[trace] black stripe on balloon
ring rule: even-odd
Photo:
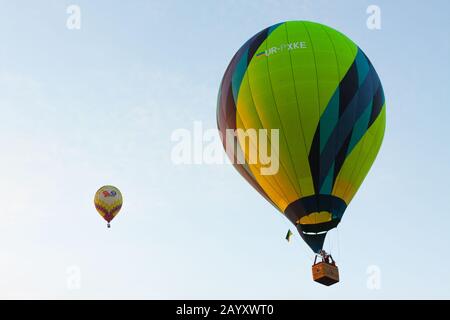
[[[334,170],[333,174],[333,186],[339,173],[345,161],[347,154],[352,135],[353,130],[352,130],[345,140],[344,143],[338,152],[335,158]]]
[[[355,124],[362,114],[371,103],[375,95],[377,89],[380,85],[379,79],[372,66],[370,65],[368,73],[358,90],[345,108],[341,108],[346,111],[342,114],[341,114],[337,123],[323,149],[320,155],[320,167],[317,171],[321,174],[319,176],[315,176],[312,178],[320,180],[314,184],[318,186],[318,190],[320,190],[331,167],[336,160],[337,155],[351,134]],[[341,168],[337,168],[335,175],[336,176]],[[347,86],[343,83],[341,83],[342,86]],[[347,77],[343,77],[346,79],[351,79]],[[320,123],[318,127],[320,129]]]
[[[344,77],[339,84],[337,90],[339,90],[339,119],[341,117],[350,102],[358,90],[358,74],[356,64],[356,57],[355,59]],[[320,140],[320,130],[321,124],[319,119],[319,123],[316,129],[309,155],[309,159],[310,169],[313,181],[315,193],[320,193],[321,181],[323,181],[323,175],[325,178],[329,172],[321,170],[323,159],[321,159],[320,148],[321,141]],[[336,137],[333,137],[334,140],[330,136],[328,142],[333,141],[336,141]],[[329,155],[334,159],[334,153]]]
[[[381,111],[385,101],[383,89],[381,84],[379,84],[378,88],[374,96],[372,106],[372,110],[368,126],[368,128],[372,125],[377,118]]]
[[[311,146],[308,158],[310,167],[311,175],[312,176],[315,193],[318,194],[320,189],[319,185],[320,175],[320,120],[319,123],[315,132]]]
[[[269,34],[269,28],[267,28],[260,32],[256,35],[250,40],[248,53],[247,60],[247,65],[248,65],[258,49],[261,45],[267,38]]]
[[[358,90],[359,86],[359,80],[357,66],[356,61],[356,57],[355,59],[344,77],[339,85],[339,118],[344,113],[351,100],[352,100]],[[358,51],[359,54],[359,48]]]

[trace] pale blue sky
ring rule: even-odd
[[[277,298],[293,299],[328,298],[450,298],[449,255],[450,196],[449,99],[450,80],[449,1],[372,1],[237,1],[0,1],[0,201],[0,298]],[[311,20],[326,24],[350,36],[370,57],[384,85],[387,105],[387,130],[381,151],[365,182],[346,212],[338,233],[333,233],[327,245],[339,262],[342,283],[328,289],[311,281],[312,254],[296,233],[290,245],[283,239],[290,223],[261,197],[229,166],[209,165],[174,166],[170,159],[172,131],[179,128],[192,129],[194,121],[202,121],[205,128],[215,128],[216,97],[221,77],[233,54],[248,38],[265,27],[284,20]],[[117,185],[124,195],[124,207],[109,231],[93,207],[92,198],[98,187],[105,184]],[[366,28],[366,7],[372,3],[381,7],[382,30],[372,31]],[[81,30],[66,29],[66,7],[74,3],[81,7]],[[381,270],[381,290],[368,290],[366,269],[373,264]],[[67,285],[73,265],[80,271],[80,289],[70,290]]]

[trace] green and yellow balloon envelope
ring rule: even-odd
[[[226,129],[269,129],[279,129],[279,171],[272,175],[262,175],[260,170],[261,164],[248,163],[248,151],[242,139],[235,137],[236,150],[229,155],[235,167],[248,182],[295,225],[302,237],[315,253],[322,249],[327,231],[337,226],[341,220],[345,210],[357,191],[374,161],[382,142],[385,128],[385,100],[380,80],[372,64],[360,48],[343,34],[322,24],[303,21],[290,21],[271,26],[258,33],[245,43],[234,56],[225,73],[221,85],[218,99],[217,120],[223,143],[226,149]],[[237,163],[238,153],[244,154],[245,163]],[[253,145],[258,145],[257,141],[249,141]]]

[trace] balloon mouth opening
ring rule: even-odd
[[[326,235],[328,231],[327,229],[327,231],[311,232],[306,232],[301,230],[301,226],[300,228],[297,229],[299,229],[299,233],[306,235],[312,236],[321,235]]]
[[[309,214],[302,217],[296,221],[296,225],[300,224],[301,225],[309,225],[327,222],[329,222],[333,220],[333,214],[327,211],[321,211],[319,212],[313,212]]]

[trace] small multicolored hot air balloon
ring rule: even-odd
[[[102,187],[96,192],[94,200],[95,207],[99,214],[106,220],[108,224],[107,225],[110,229],[110,223],[119,212],[122,206],[123,201],[121,191],[120,193],[119,189],[113,186],[108,185]]]
[[[383,139],[385,127],[385,98],[380,80],[372,64],[362,50],[352,41],[340,32],[321,24],[303,21],[291,21],[273,25],[256,34],[241,47],[231,61],[222,79],[218,98],[217,121],[223,144],[236,169],[253,187],[296,226],[301,236],[315,253],[321,252],[327,232],[339,224],[347,207],[362,183],[376,157]],[[227,145],[227,130],[264,129],[270,144],[270,130],[279,129],[278,171],[271,175],[262,175],[263,162],[250,163],[249,159],[252,148],[259,148],[258,135],[235,135],[232,141],[234,148]],[[245,161],[240,163],[237,159],[243,155]]]

